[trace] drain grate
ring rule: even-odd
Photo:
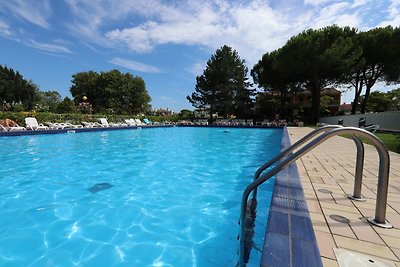
[[[346,223],[346,224],[350,223],[350,220],[347,218],[343,216],[334,214],[329,216],[332,220],[342,223]]]
[[[318,189],[319,192],[327,194],[332,194],[332,191],[331,191],[327,189]]]
[[[395,267],[395,265],[393,264],[380,259],[375,258],[370,255],[355,252],[339,248],[338,249],[334,248],[334,250],[338,263],[339,267],[356,267],[354,266],[361,267]]]

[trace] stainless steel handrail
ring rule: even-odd
[[[378,184],[376,205],[375,214],[375,218],[369,218],[368,222],[381,227],[390,228],[393,226],[385,220],[386,212],[386,205],[388,189],[390,160],[388,152],[382,142],[373,134],[363,129],[351,127],[344,128],[336,128],[319,136],[294,153],[290,155],[281,161],[264,175],[257,179],[247,186],[243,193],[241,203],[240,224],[239,263],[239,267],[244,267],[244,260],[245,245],[246,217],[247,201],[251,192],[260,185],[279,172],[288,165],[299,158],[312,149],[328,139],[339,134],[349,134],[353,136],[361,136],[370,140],[377,150],[379,155],[379,165]]]
[[[363,201],[367,200],[361,195],[362,182],[362,178],[364,165],[364,147],[363,143],[359,137],[357,136],[352,136],[352,138],[355,143],[357,148],[356,161],[355,179],[354,186],[353,195],[348,197],[353,200],[359,201]]]
[[[294,150],[321,132],[326,132],[326,131],[342,127],[344,127],[340,125],[327,125],[329,126],[324,126],[316,129],[311,132],[286,149],[276,156],[260,167],[257,170],[254,176],[253,181],[254,181],[259,178],[262,173],[273,164],[275,163]],[[255,188],[253,192],[253,199],[255,199],[257,195],[257,188]]]
[[[265,164],[258,168],[254,176],[253,181],[259,178],[262,173],[273,164],[275,163],[294,150],[318,134],[329,130],[344,127],[340,125],[327,125],[314,130],[283,151]],[[353,139],[356,145],[357,151],[357,158],[355,176],[355,181],[354,192],[352,196],[349,196],[351,199],[359,201],[366,201],[361,195],[361,190],[363,170],[364,160],[364,147],[362,141],[357,136],[353,136]],[[255,201],[257,194],[257,187],[253,191],[253,200]]]

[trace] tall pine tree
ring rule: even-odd
[[[195,90],[190,96],[187,96],[188,101],[196,108],[208,111],[210,115],[210,120],[212,120],[212,114],[217,113],[227,118],[229,114],[242,118],[248,118],[251,114],[253,107],[253,102],[254,90],[249,88],[250,86],[247,76],[248,69],[245,65],[244,60],[241,60],[237,52],[228,46],[225,45],[217,50],[215,54],[208,60],[207,65],[201,76],[197,76]]]

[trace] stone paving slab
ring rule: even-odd
[[[318,244],[323,264],[329,267],[338,266],[333,248],[340,248],[366,254],[373,258],[400,266],[400,154],[390,152],[391,159],[386,218],[395,227],[391,229],[385,229],[373,226],[366,222],[366,217],[374,217],[375,211],[379,158],[375,147],[365,144],[365,156],[363,178],[362,195],[366,198],[366,202],[359,202],[348,199],[346,195],[351,195],[353,191],[356,159],[356,148],[353,140],[337,136],[328,140],[297,160],[297,165]],[[289,127],[288,130],[292,144],[314,129],[306,127],[302,128]]]

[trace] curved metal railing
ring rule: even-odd
[[[240,219],[239,254],[239,267],[245,266],[244,260],[245,248],[246,215],[247,203],[248,198],[251,192],[260,185],[279,172],[288,165],[331,137],[341,134],[349,134],[357,138],[360,136],[369,139],[378,151],[379,157],[379,165],[378,184],[376,205],[375,214],[375,218],[369,218],[368,222],[381,227],[389,228],[393,227],[385,220],[386,212],[386,205],[388,190],[389,174],[390,158],[387,150],[381,141],[373,134],[363,129],[350,127],[334,129],[319,136],[294,153],[282,160],[264,175],[254,180],[251,184],[247,186],[242,195]],[[361,185],[360,187],[360,195],[361,193]]]
[[[324,126],[314,130],[305,136],[289,147],[276,156],[260,167],[257,170],[254,176],[253,181],[257,180],[264,171],[275,163],[294,150],[315,136],[322,132],[326,132],[326,131],[342,127],[344,127],[340,125],[327,125],[329,126]],[[255,188],[253,192],[253,199],[256,199],[257,193],[257,188]]]
[[[327,125],[314,130],[283,151],[265,164],[258,168],[254,176],[253,181],[259,178],[262,173],[268,168],[288,154],[315,136],[322,132],[325,132],[334,129],[344,127],[340,125]],[[364,147],[362,142],[359,137],[353,136],[352,138],[356,144],[357,152],[356,160],[355,181],[354,190],[353,195],[348,197],[357,201],[366,201],[361,195],[362,177],[363,173],[364,157]],[[257,187],[253,191],[253,201],[255,202],[257,195]]]

